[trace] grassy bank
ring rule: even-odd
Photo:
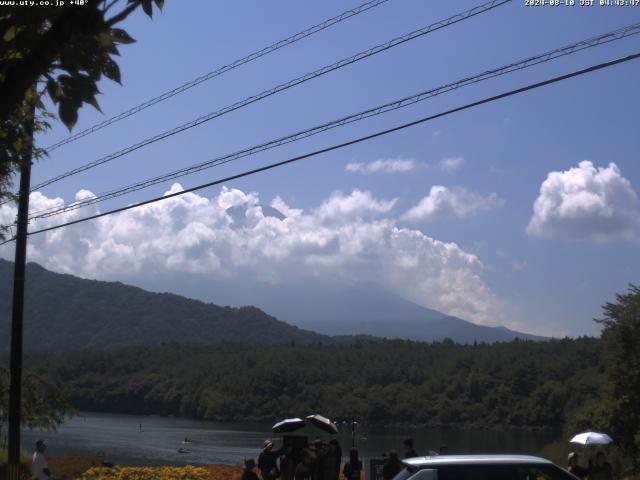
[[[30,476],[31,455],[25,451],[21,451],[20,458],[20,462],[24,476],[24,479],[27,480]],[[8,454],[6,449],[0,448],[0,479],[8,478],[7,466],[8,462]]]

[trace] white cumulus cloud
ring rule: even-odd
[[[344,195],[339,192],[334,193],[315,210],[315,214],[318,219],[342,222],[350,221],[357,217],[386,213],[390,211],[397,201],[397,199],[385,200],[377,200],[371,196],[370,192],[366,191],[361,191],[356,189],[349,195]]]
[[[602,242],[618,239],[629,239],[636,236],[640,223],[640,213],[637,195],[628,179],[623,176],[615,163],[611,163],[606,167],[596,167],[590,160],[581,161],[578,166],[565,171],[551,171],[541,185],[539,194],[533,205],[533,214],[526,228],[527,234],[534,236],[570,239],[583,239]]]
[[[370,162],[351,162],[346,165],[345,170],[349,172],[356,173],[370,174],[371,173],[406,173],[414,170],[418,167],[414,159],[404,159],[399,157],[392,159],[380,159]]]
[[[280,196],[273,199],[267,207],[256,194],[223,187],[212,199],[192,192],[102,218],[30,237],[29,259],[54,270],[90,278],[119,279],[134,275],[153,275],[157,273],[197,273],[232,282],[244,275],[266,282],[289,282],[311,276],[322,279],[369,283],[374,282],[411,301],[480,323],[493,324],[502,320],[500,303],[483,278],[484,268],[479,258],[454,243],[439,241],[418,230],[400,228],[390,214],[396,200],[376,199],[370,192],[355,190],[350,193],[334,193],[316,207],[306,210],[290,207]],[[30,227],[36,229],[79,218],[98,210],[93,205],[90,212],[76,210],[54,218],[36,220]],[[59,199],[49,199],[37,192],[31,196],[33,210],[61,203]],[[15,207],[0,206],[0,220],[14,219]],[[12,250],[11,245],[0,246],[0,255],[8,259]],[[180,185],[175,184],[170,191],[181,191]]]
[[[433,185],[430,190],[429,195],[421,199],[419,203],[411,208],[403,214],[402,219],[414,222],[431,220],[449,216],[461,218],[467,217],[482,211],[486,211],[503,204],[503,200],[495,193],[484,196],[461,187],[449,187],[438,185]]]
[[[460,168],[464,165],[464,158],[460,156],[450,157],[441,159],[439,163],[440,169],[448,173],[451,173]]]

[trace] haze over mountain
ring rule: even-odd
[[[170,285],[180,285],[180,294],[188,294],[204,301],[238,306],[252,304],[290,324],[327,335],[351,335],[364,334],[380,337],[406,339],[417,341],[439,341],[448,337],[460,343],[507,341],[517,338],[535,340],[543,340],[547,338],[516,331],[499,326],[493,327],[478,325],[408,301],[372,283],[364,285],[352,285],[336,281],[331,283],[317,279],[308,278],[304,282],[268,284],[246,275],[239,281],[217,281],[197,275],[180,275],[177,283],[176,277],[166,278],[161,275],[132,281],[154,291],[163,291]]]
[[[290,285],[270,288],[263,297],[255,300],[254,304],[288,323],[329,335],[351,335],[361,333],[382,337],[406,339],[421,341],[438,341],[448,337],[460,343],[510,341],[517,337],[524,339],[541,340],[545,338],[510,330],[504,327],[491,327],[479,325],[413,303],[372,284],[361,286],[331,284],[320,282],[310,282],[303,285]]]
[[[64,350],[84,348],[105,348],[139,344],[150,345],[169,342],[206,344],[227,341],[268,344],[287,343],[327,343],[350,341],[332,336],[363,335],[424,341],[437,341],[449,337],[458,343],[508,341],[518,337],[524,339],[543,339],[503,328],[481,326],[416,305],[374,286],[359,287],[310,281],[305,284],[270,286],[248,281],[246,288],[225,292],[224,285],[208,282],[196,276],[191,276],[191,282],[200,286],[203,295],[207,292],[236,305],[251,303],[276,314],[276,318],[255,307],[224,307],[168,293],[154,293],[120,283],[89,280],[51,272],[31,262],[27,268],[27,285],[25,315],[25,344],[27,348]],[[0,259],[0,312],[4,317],[0,340],[5,347],[8,343],[13,263]],[[192,291],[194,286],[185,278],[183,284]]]

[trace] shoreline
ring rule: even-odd
[[[508,425],[498,425],[484,426],[471,423],[452,423],[446,424],[401,422],[393,423],[369,423],[360,420],[357,428],[376,429],[390,429],[411,431],[421,429],[432,429],[453,430],[458,429],[494,432],[503,431],[529,433],[561,433],[561,429],[556,426],[540,426],[524,425],[520,426]],[[211,423],[226,424],[234,423],[243,424],[260,424],[271,425],[274,421],[273,417],[266,418],[260,417],[220,419],[221,418],[211,419],[201,417],[185,416],[172,414],[125,412],[106,410],[81,410],[75,415],[71,415],[67,418],[80,417],[87,413],[94,414],[110,414],[140,417],[157,418],[167,418]],[[337,423],[343,428],[350,428],[348,424]]]

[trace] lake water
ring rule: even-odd
[[[268,424],[219,423],[170,417],[91,413],[81,413],[69,420],[55,432],[45,432],[22,430],[22,446],[32,452],[35,439],[42,437],[48,441],[47,455],[56,456],[68,453],[91,455],[102,452],[107,460],[120,465],[195,464],[237,464],[248,458],[257,458],[265,438],[274,438],[277,447],[279,443],[277,435],[273,435]],[[402,453],[402,440],[413,436],[417,452],[425,455],[430,449],[437,450],[443,443],[449,447],[449,453],[516,453],[539,454],[544,445],[554,440],[553,434],[545,432],[502,431],[420,428],[356,428],[356,446],[364,459],[378,457],[384,452],[394,449]],[[344,426],[337,437],[346,455],[352,441],[350,427]],[[318,436],[326,440],[333,438],[312,427],[306,427],[301,432],[313,438]],[[181,444],[186,437],[193,441],[189,445]],[[178,453],[179,448],[187,448],[191,453]]]

